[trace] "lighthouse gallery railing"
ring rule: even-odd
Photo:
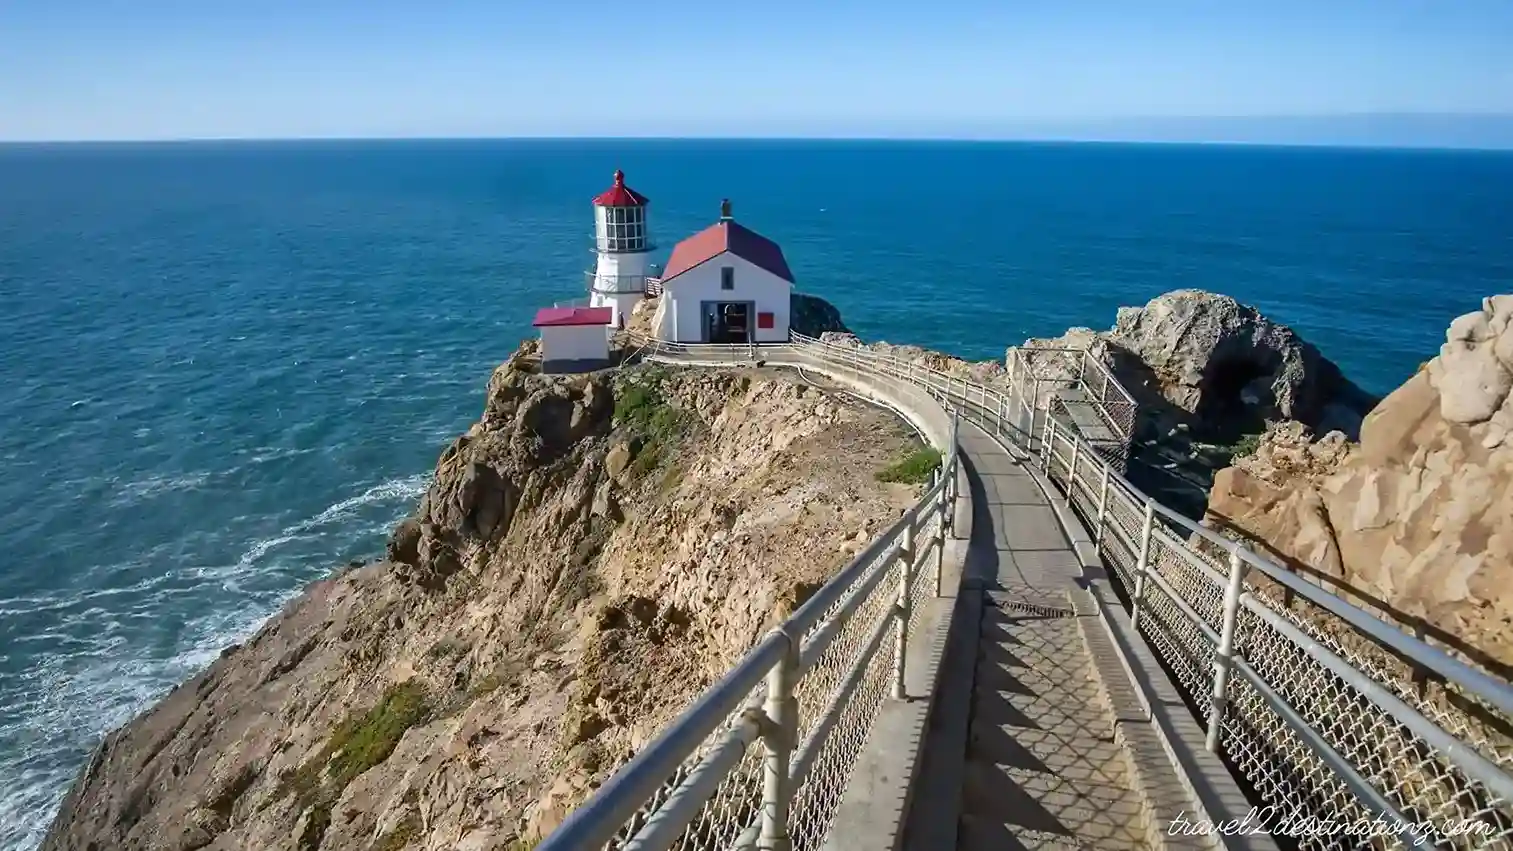
[[[979,427],[1010,441],[1061,490],[1092,531],[1100,553],[1126,594],[1135,627],[1181,686],[1193,712],[1209,726],[1209,742],[1272,811],[1271,827],[1293,835],[1302,848],[1378,847],[1392,837],[1408,845],[1466,848],[1505,847],[1513,840],[1513,734],[1513,687],[1295,575],[1286,567],[1167,508],[1136,489],[1071,426],[1035,405],[1039,395],[1018,349],[1011,353],[1009,386],[998,388],[885,355],[798,337],[773,360],[816,359],[925,387]],[[762,797],[720,797],[749,755],[688,758],[704,751],[666,747],[688,741],[711,713],[741,703],[731,692],[747,686],[756,701],[761,677],[782,654],[771,636],[569,821],[578,833],[549,836],[544,850],[595,847],[565,842],[566,836],[597,836],[572,822],[598,822],[635,840],[620,847],[749,848]],[[660,745],[665,776],[678,781],[684,810],[703,797],[702,813],[724,813],[706,824],[747,821],[737,829],[642,837],[633,817],[609,811],[602,801],[622,777]],[[749,359],[748,347],[730,347],[709,362]],[[817,848],[820,838],[794,832],[795,848]],[[891,530],[863,555],[874,557],[898,532]],[[806,778],[794,770],[788,791],[804,789]],[[853,582],[857,561],[830,585]],[[1374,824],[1381,838],[1348,830]],[[773,800],[761,817],[786,815]],[[671,782],[656,787],[665,802]]]

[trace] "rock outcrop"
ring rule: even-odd
[[[794,292],[790,298],[790,328],[796,333],[816,338],[825,333],[832,332],[850,333],[838,309],[828,301],[817,296]]]
[[[1219,435],[1260,432],[1267,421],[1299,421],[1322,433],[1338,430],[1354,440],[1361,421],[1377,400],[1348,380],[1338,367],[1290,328],[1227,296],[1196,290],[1181,290],[1164,294],[1140,308],[1120,308],[1114,328],[1105,335],[1121,378],[1138,385],[1141,378],[1155,381],[1154,387],[1167,402],[1190,416],[1193,429]]]
[[[43,848],[47,851],[197,849],[438,849],[478,851],[524,846],[551,827],[755,641],[915,499],[916,486],[878,483],[873,474],[910,451],[906,428],[877,410],[761,370],[679,372],[645,366],[581,376],[538,376],[526,347],[492,375],[482,418],[443,453],[420,508],[395,529],[384,560],[350,568],[312,585],[256,634],[105,740],[69,794]]]
[[[1290,328],[1225,295],[1197,290],[1181,290],[1163,294],[1141,307],[1119,308],[1115,325],[1105,332],[1075,327],[1059,338],[1027,340],[1026,349],[1066,348],[1092,350],[1131,394],[1140,412],[1132,450],[1130,476],[1136,483],[1172,506],[1200,517],[1214,470],[1231,462],[1237,448],[1265,431],[1268,423],[1298,422],[1317,435],[1339,430],[1348,440],[1357,437],[1362,419],[1378,400],[1347,379],[1338,367]],[[1057,366],[1054,360],[1041,359],[1053,371]]]
[[[1379,404],[1363,422],[1359,446],[1334,434],[1314,443],[1299,426],[1273,427],[1252,457],[1218,473],[1209,503],[1210,522],[1239,529],[1305,571],[1320,574],[1325,585],[1381,608],[1389,616],[1411,624],[1422,619],[1433,637],[1505,672],[1513,665],[1513,413],[1513,294],[1486,298],[1482,310],[1455,319],[1438,356]]]

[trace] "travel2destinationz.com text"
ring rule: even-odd
[[[1243,818],[1216,822],[1191,817],[1183,810],[1168,825],[1167,834],[1196,836],[1213,835],[1235,836],[1244,835],[1266,835],[1296,837],[1349,836],[1358,840],[1375,837],[1400,837],[1414,847],[1430,847],[1442,839],[1466,836],[1490,838],[1497,829],[1494,825],[1475,819],[1409,822],[1378,816],[1374,818],[1323,818],[1309,814],[1289,813],[1277,807],[1252,808]]]

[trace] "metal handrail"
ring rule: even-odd
[[[592,292],[603,294],[630,294],[639,293],[643,294],[647,292],[649,281],[654,277],[645,274],[635,275],[618,275],[602,274],[592,270],[584,272]]]
[[[664,851],[679,839],[713,802],[720,787],[737,775],[746,747],[759,738],[763,742],[764,783],[751,812],[761,817],[749,823],[740,814],[726,818],[740,829],[738,845],[755,840],[762,848],[790,847],[788,814],[860,683],[870,673],[886,633],[894,634],[893,654],[887,675],[894,698],[901,698],[914,597],[931,587],[938,597],[945,537],[952,523],[948,508],[955,503],[958,458],[954,427],[931,485],[909,510],[765,638],[540,844],[537,851],[579,851],[606,847],[642,851]],[[804,742],[800,743],[796,695],[865,606],[884,612],[870,627]],[[679,344],[628,334],[645,357],[719,363],[751,355],[757,348],[749,345]],[[780,344],[760,347],[765,355],[793,348]],[[926,534],[932,539],[924,546],[915,545]],[[897,580],[894,588],[885,585],[890,576]],[[932,545],[934,558],[923,558]]]
[[[1238,553],[1241,559],[1310,602],[1345,620],[1377,642],[1391,648],[1422,666],[1437,672],[1503,711],[1513,715],[1513,685],[1496,679],[1414,636],[1383,622],[1368,612],[1303,579],[1275,560],[1251,550],[1153,499],[1107,463],[1079,433],[1069,429],[1064,437],[1053,420],[1048,418],[1045,426],[1058,436],[1086,447],[1088,458],[1105,470],[1111,484],[1120,487],[1130,500],[1142,508],[1148,506],[1173,524],[1228,553]],[[984,392],[985,397],[1009,404],[1009,397],[985,386],[965,379],[953,380]],[[801,337],[804,342],[853,353],[859,350]],[[928,367],[915,366],[919,372],[950,380],[948,374]],[[970,394],[949,389],[955,384],[941,382],[941,386],[966,401]],[[868,352],[871,357],[891,357]],[[890,372],[901,372],[896,365]]]
[[[1459,736],[1426,715],[1368,673],[1298,625],[1245,580],[1252,567],[1309,604],[1339,619],[1361,636],[1443,679],[1486,705],[1513,716],[1513,686],[1398,628],[1295,574],[1276,561],[1195,522],[1156,501],[1134,486],[1082,435],[1045,413],[1038,452],[1034,451],[1038,396],[1024,394],[1025,370],[1010,369],[1011,394],[869,350],[802,338],[804,345],[824,347],[834,355],[872,364],[878,371],[917,380],[943,390],[970,422],[1019,443],[1052,481],[1062,480],[1070,501],[1083,507],[1101,553],[1110,559],[1109,542],[1114,537],[1134,542],[1129,555],[1139,554],[1132,573],[1132,621],[1139,626],[1152,588],[1164,594],[1172,615],[1186,621],[1213,657],[1214,675],[1208,699],[1208,748],[1219,751],[1225,726],[1232,718],[1230,672],[1237,672],[1273,714],[1275,720],[1354,796],[1364,811],[1398,824],[1395,834],[1410,842],[1429,835],[1390,795],[1420,814],[1450,809],[1512,837],[1513,779],[1506,770],[1511,758],[1506,747],[1490,758],[1482,753],[1487,744],[1469,731]],[[1307,719],[1307,713],[1291,703],[1247,659],[1239,633],[1242,610],[1292,645],[1294,657],[1312,660],[1320,675],[1337,677],[1371,705],[1382,723],[1397,725],[1446,765],[1432,779],[1452,790],[1439,797],[1400,792],[1372,761],[1381,755],[1359,750],[1355,762],[1337,749],[1350,743]],[[1182,561],[1196,568],[1189,573],[1223,596],[1218,623],[1210,624],[1154,566],[1150,551],[1157,537],[1177,543]],[[1112,519],[1116,512],[1146,518],[1137,542]],[[1203,544],[1228,555],[1228,571],[1216,570],[1196,548]],[[1163,533],[1151,523],[1158,515],[1169,527],[1187,532],[1188,542]],[[1427,761],[1421,754],[1412,771],[1422,774]]]

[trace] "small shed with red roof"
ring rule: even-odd
[[[652,322],[655,335],[664,340],[689,343],[740,343],[787,342],[789,335],[789,313],[794,278],[779,245],[732,219],[729,200],[722,202],[721,220],[676,245],[661,277],[662,296]]]
[[[609,348],[609,326],[613,318],[613,310],[609,307],[555,307],[538,310],[533,325],[540,330],[542,371],[549,373],[581,372],[604,368],[610,365]]]

